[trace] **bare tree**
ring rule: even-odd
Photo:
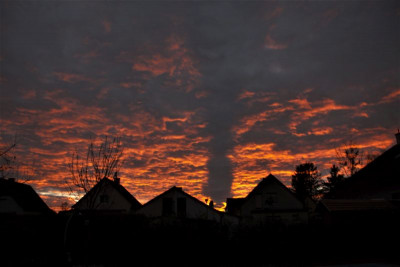
[[[71,176],[66,181],[72,195],[76,198],[81,193],[87,193],[98,183],[104,178],[116,178],[123,162],[122,161],[123,149],[120,137],[116,137],[111,139],[106,136],[103,142],[101,142],[98,146],[91,140],[87,148],[86,155],[83,157],[80,156],[77,150],[73,152],[70,162],[68,166],[70,171]],[[89,208],[93,208],[94,201],[100,190],[96,190],[99,191],[93,196],[93,200]]]
[[[373,161],[378,157],[385,151],[381,149],[381,150],[374,151],[370,151],[366,152],[364,157],[365,161],[365,164],[368,164]]]
[[[17,179],[21,182],[24,183],[32,179],[32,174],[35,172],[34,167],[35,165],[33,161],[31,164],[21,164],[21,162],[17,160],[17,157],[15,153],[15,150],[17,146],[17,137],[15,134],[14,140],[0,149],[0,178],[12,178]]]
[[[0,178],[5,178],[9,176],[10,170],[11,172],[16,161],[16,157],[13,152],[16,146],[16,137],[13,142],[0,149]]]
[[[336,148],[336,154],[337,160],[341,170],[343,171],[346,177],[350,177],[356,173],[359,170],[363,163],[363,152],[355,145],[353,141],[349,141],[349,142],[344,145],[344,146],[340,148]]]

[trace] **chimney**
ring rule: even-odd
[[[398,133],[395,134],[396,139],[397,143],[397,145],[400,145],[400,131],[398,128]]]
[[[113,179],[115,183],[119,185],[120,183],[120,178],[118,178],[118,175],[116,171],[114,174],[114,175]]]

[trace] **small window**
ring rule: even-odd
[[[109,201],[109,196],[107,195],[100,195],[100,203],[108,203]]]
[[[266,197],[265,200],[265,204],[268,206],[272,206],[277,203],[277,200],[276,193],[266,193],[265,196]]]
[[[177,201],[177,213],[178,217],[182,217],[182,218],[186,217],[186,198],[178,198]]]
[[[162,216],[169,216],[173,215],[173,199],[171,198],[163,198],[162,205]]]

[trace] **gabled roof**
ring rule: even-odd
[[[88,195],[95,193],[96,191],[105,186],[110,186],[114,188],[117,191],[132,205],[130,209],[135,210],[142,206],[142,204],[131,194],[126,190],[126,188],[121,185],[121,184],[111,180],[106,177],[102,179],[90,190],[76,203],[71,207],[75,208],[78,204],[79,203],[88,197]]]
[[[270,174],[265,178],[263,178],[253,190],[244,198],[228,198],[227,201],[227,212],[231,213],[235,213],[245,202],[262,191],[264,187],[268,186],[274,183],[280,186],[283,190],[287,192],[295,198],[295,199],[304,204],[296,195],[296,194],[287,187],[278,179],[274,176],[274,175]]]
[[[26,212],[32,213],[51,214],[55,212],[49,208],[46,204],[34,190],[31,186],[26,184],[17,182],[13,179],[8,179],[0,178],[0,196],[8,196],[12,197],[17,204]]]
[[[180,187],[173,186],[168,190],[157,196],[142,206],[142,208],[146,207],[147,206],[168,194],[171,192],[176,191],[197,202],[207,208],[217,213],[221,213],[221,212],[211,207],[205,203],[201,201],[187,193]]]
[[[270,173],[267,177],[262,179],[259,183],[246,197],[246,199],[248,199],[259,193],[261,190],[262,192],[262,188],[271,184],[274,183],[278,184],[281,188],[289,193],[295,198],[301,202],[303,202],[299,200],[293,191],[292,191],[287,187],[278,179],[273,175],[271,174]]]
[[[383,153],[351,177],[348,178],[334,190],[325,196],[325,198],[359,198],[372,197],[376,193],[383,190],[390,190],[396,188],[400,188],[400,144],[397,144]]]

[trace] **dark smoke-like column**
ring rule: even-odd
[[[209,132],[213,135],[213,139],[210,141],[209,146],[210,157],[207,163],[207,167],[209,172],[208,182],[203,192],[208,195],[216,202],[224,202],[231,192],[231,187],[233,179],[232,170],[232,164],[228,156],[233,146],[233,141],[231,133],[232,119],[232,114],[222,107],[216,108],[219,112],[210,117],[208,127]]]

